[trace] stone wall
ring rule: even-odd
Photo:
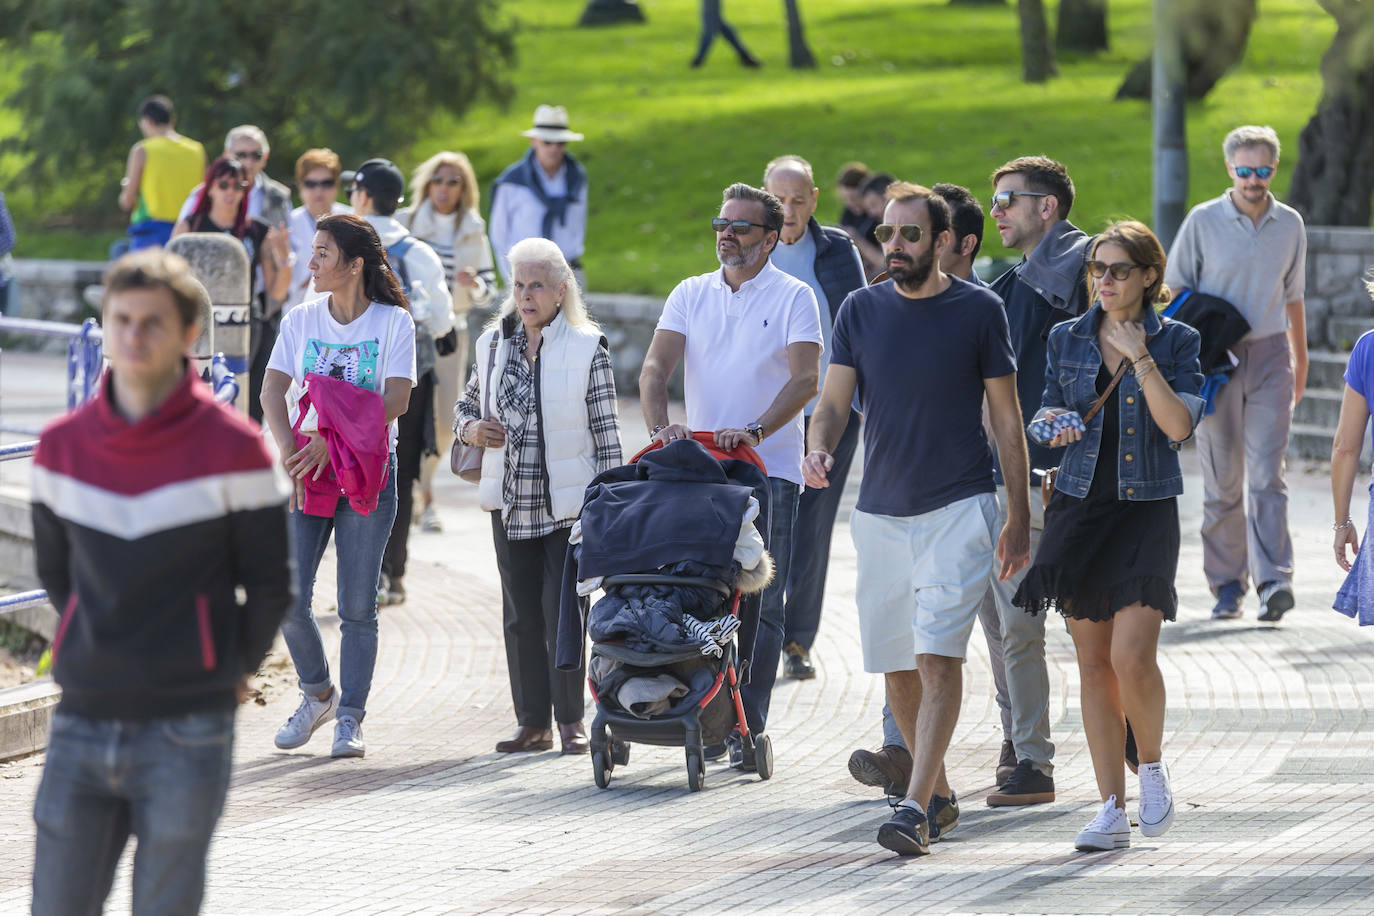
[[[1306,316],[1309,346],[1314,349],[1349,350],[1355,339],[1349,335],[1356,329],[1374,327],[1374,305],[1363,283],[1368,271],[1374,268],[1374,229],[1308,226],[1308,252],[1306,266]]]

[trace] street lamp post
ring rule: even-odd
[[[1180,0],[1153,0],[1153,18],[1155,37],[1152,71],[1153,169],[1153,228],[1166,250],[1170,248],[1186,212],[1188,185],[1188,162],[1186,142],[1186,86],[1182,38],[1178,24],[1177,8]]]

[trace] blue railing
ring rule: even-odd
[[[12,594],[0,598],[0,618],[19,610],[48,604],[48,597],[46,591],[40,589]]]
[[[102,330],[94,318],[88,318],[81,325],[24,318],[0,317],[0,332],[68,339],[67,366],[67,407],[70,411],[88,400],[98,385],[104,362]],[[239,387],[235,374],[229,370],[224,355],[216,352],[212,360],[210,381],[218,401],[232,403],[238,398]],[[31,457],[37,442],[33,440],[0,447],[0,462]]]

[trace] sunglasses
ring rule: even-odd
[[[898,232],[907,242],[914,243],[919,242],[922,236],[922,230],[920,226],[915,224],[902,224],[898,225],[888,224],[879,224],[874,229],[874,236],[880,244],[885,244],[893,238]]]
[[[264,153],[260,150],[253,151],[231,152],[232,157],[242,160],[249,159],[256,161],[261,161],[264,157]]]
[[[245,181],[237,181],[230,179],[222,179],[216,182],[217,188],[221,190],[245,190],[249,186]]]
[[[771,227],[741,219],[732,220],[722,217],[711,218],[712,229],[717,233],[725,232],[728,227],[736,236],[746,236],[750,234],[754,226],[767,231],[773,231]]]
[[[337,183],[335,179],[331,178],[329,179],[304,179],[302,182],[303,187],[310,190],[321,189],[333,189]]]
[[[1087,271],[1095,279],[1100,279],[1108,273],[1117,281],[1125,281],[1135,269],[1145,269],[1145,265],[1141,265],[1124,262],[1119,262],[1108,264],[1099,260],[1091,260],[1085,263]]]
[[[1233,166],[1234,172],[1236,176],[1242,179],[1247,179],[1254,175],[1263,180],[1269,179],[1275,172],[1277,168],[1270,166],[1264,166],[1255,168],[1244,166]]]
[[[995,193],[991,199],[991,207],[1006,210],[1012,206],[1016,197],[1031,197],[1040,198],[1052,196],[1048,193],[1014,190],[1004,190]]]
[[[455,187],[462,184],[462,179],[458,177],[441,178],[437,177],[432,179],[430,183],[451,187]]]

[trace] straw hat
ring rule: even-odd
[[[548,142],[565,142],[580,141],[584,139],[584,135],[570,130],[568,113],[563,106],[540,105],[535,111],[532,128],[522,132],[522,136],[538,139]]]

